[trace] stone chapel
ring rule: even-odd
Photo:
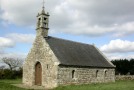
[[[43,8],[41,12],[37,15],[36,37],[32,47],[24,63],[23,68],[23,83],[24,85],[33,86],[35,85],[42,86],[49,89],[54,88],[60,85],[80,84],[99,83],[111,82],[115,82],[115,66],[109,61],[108,60],[96,46],[90,44],[86,44],[68,40],[63,39],[54,37],[48,35],[49,27],[49,13],[45,13],[44,5]]]

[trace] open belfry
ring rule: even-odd
[[[115,82],[115,66],[110,62],[108,60],[97,47],[93,46],[95,45],[81,43],[73,41],[63,39],[54,37],[48,35],[49,31],[49,13],[46,13],[45,8],[43,2],[43,7],[41,12],[37,15],[36,37],[32,47],[28,54],[23,66],[23,84],[29,86],[33,86],[35,85],[42,86],[48,89],[54,88],[61,85],[80,84],[99,83],[111,82]]]

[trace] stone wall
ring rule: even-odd
[[[35,85],[35,66],[37,62],[40,62],[42,67],[42,86],[45,86],[47,88],[53,88],[57,86],[57,68],[58,62],[56,57],[53,52],[50,48],[49,46],[45,40],[43,36],[42,36],[38,33],[36,37],[35,42],[34,41],[33,46],[27,57],[25,62],[23,66],[23,83],[26,85],[31,86]]]
[[[134,80],[134,75],[116,75],[116,80]]]
[[[68,67],[60,66],[58,69],[58,84],[61,85],[77,84],[85,84],[94,83],[109,82],[115,82],[115,70],[113,69],[109,69],[101,68],[103,69],[99,68],[80,68]]]

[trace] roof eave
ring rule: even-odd
[[[59,64],[58,66],[64,67],[68,67],[81,68],[105,68],[114,69],[116,67],[109,67],[97,66],[87,66],[75,65],[71,65]]]

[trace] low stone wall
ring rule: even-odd
[[[134,80],[134,75],[116,75],[116,80]]]

